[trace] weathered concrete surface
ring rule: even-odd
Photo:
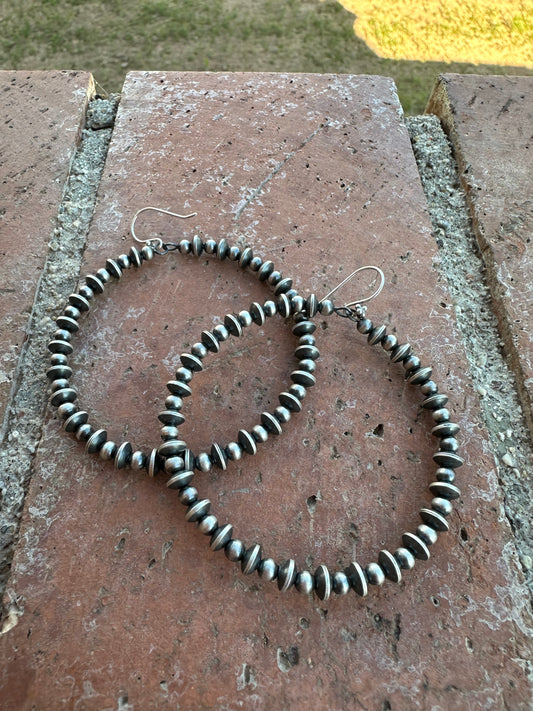
[[[20,354],[26,339],[26,326],[33,307],[35,292],[43,267],[69,168],[83,125],[88,98],[94,88],[90,74],[83,72],[30,72],[0,71],[0,123],[2,130],[0,142],[0,251],[2,262],[2,284],[0,290],[0,350],[2,357],[0,368],[0,428],[5,418]]]
[[[533,77],[503,77],[463,76],[450,74],[441,76],[426,110],[440,117],[453,143],[462,179],[470,204],[474,225],[487,270],[487,277],[492,289],[495,307],[508,356],[516,373],[525,413],[533,431],[533,418],[531,407],[533,388],[533,352],[530,335],[533,327],[533,285],[531,277],[533,269],[531,239],[533,232],[533,140],[532,136],[533,114]]]
[[[199,213],[189,224],[148,217],[138,232],[156,228],[170,237],[201,232],[252,244],[257,254],[270,256],[306,292],[324,293],[353,267],[375,262],[385,270],[389,285],[371,309],[373,317],[397,325],[399,338],[409,339],[451,393],[450,407],[463,427],[463,450],[468,463],[458,480],[465,497],[451,518],[452,533],[438,541],[429,564],[419,564],[398,587],[390,584],[361,601],[352,595],[323,604],[242,574],[221,555],[209,552],[207,541],[183,516],[182,506],[162,481],[114,471],[108,464],[91,459],[50,420],[40,447],[10,587],[20,613],[0,642],[6,708],[212,708],[525,709],[529,707],[529,598],[521,582],[513,544],[500,500],[493,458],[488,449],[444,283],[433,268],[436,252],[416,167],[392,82],[384,78],[356,77],[136,73],[127,79],[86,256],[87,272],[125,249],[130,215],[145,203]],[[325,562],[332,567],[374,560],[380,547],[397,548],[403,531],[415,528],[433,470],[429,417],[418,412],[419,395],[404,386],[402,375],[380,352],[371,350],[350,323],[331,317],[320,331],[319,383],[281,437],[223,474],[197,477],[198,490],[212,500],[221,521],[230,520],[247,545],[259,540],[276,560],[294,556],[300,569]],[[76,382],[82,401],[116,441],[125,436],[143,447],[158,441],[157,414],[180,353],[220,317],[265,297],[265,288],[232,264],[172,254],[108,290],[77,341]],[[261,408],[273,407],[291,369],[294,340],[280,322],[271,322],[261,337],[251,331],[224,351],[196,381],[183,434],[195,450],[234,437],[238,427],[254,424]]]

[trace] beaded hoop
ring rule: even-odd
[[[210,538],[210,548],[214,551],[223,550],[229,560],[239,564],[244,574],[258,573],[265,581],[277,580],[278,589],[283,592],[294,586],[302,593],[314,592],[322,600],[328,600],[332,592],[342,596],[352,589],[360,596],[367,596],[369,585],[381,586],[387,578],[395,582],[401,582],[403,569],[413,569],[416,559],[426,560],[430,558],[429,547],[436,542],[438,533],[450,530],[447,517],[452,511],[451,501],[460,496],[460,491],[454,484],[455,474],[454,470],[463,464],[463,459],[457,454],[458,444],[455,436],[459,431],[459,426],[450,421],[450,413],[445,407],[448,397],[440,392],[436,383],[431,379],[432,368],[423,366],[409,343],[400,344],[396,336],[388,333],[384,325],[376,326],[365,316],[366,308],[354,302],[337,308],[328,298],[320,301],[312,294],[301,304],[299,296],[291,303],[295,324],[292,331],[298,334],[300,328],[306,328],[318,311],[324,315],[334,313],[355,322],[359,332],[367,336],[369,346],[380,344],[392,362],[403,366],[407,383],[419,386],[424,396],[421,407],[431,412],[435,425],[431,430],[433,435],[439,439],[440,445],[433,458],[437,465],[436,480],[428,486],[433,497],[430,508],[422,507],[419,513],[422,522],[417,528],[415,533],[407,532],[402,535],[402,545],[392,553],[387,550],[380,550],[377,561],[363,567],[353,560],[344,570],[331,573],[326,565],[320,565],[315,572],[299,571],[293,558],[278,564],[272,558],[264,556],[261,545],[256,543],[248,546],[234,536],[233,526],[229,523],[221,524],[211,509],[211,502],[207,499],[201,499],[195,487],[191,486],[194,475],[188,461],[186,443],[181,441],[168,459],[160,449],[166,472],[171,475],[166,486],[179,491],[179,499],[186,507],[185,520],[196,523],[201,532]],[[348,280],[346,280],[328,295],[329,297]],[[214,456],[210,462],[219,465]],[[201,456],[210,459],[205,453]],[[245,435],[251,439],[250,432]]]
[[[57,329],[48,345],[51,356],[51,366],[47,371],[51,391],[50,404],[56,407],[59,415],[64,421],[64,429],[85,444],[87,453],[98,454],[103,460],[113,460],[118,469],[129,467],[135,470],[147,469],[150,476],[154,476],[160,468],[161,460],[186,449],[178,439],[177,427],[186,420],[181,412],[182,398],[191,394],[189,383],[194,373],[203,369],[203,360],[209,352],[218,352],[222,342],[233,336],[241,336],[244,329],[253,323],[262,326],[266,319],[278,313],[285,319],[292,313],[292,303],[303,304],[303,299],[292,287],[292,279],[283,277],[275,268],[272,261],[254,257],[251,247],[243,249],[230,245],[226,239],[202,241],[198,235],[191,240],[182,240],[178,243],[164,243],[160,239],[149,241],[140,251],[134,246],[125,254],[106,260],[105,267],[85,277],[85,283],[68,297],[68,304],[56,321]],[[73,352],[72,337],[79,329],[81,316],[89,311],[94,298],[103,293],[106,285],[111,279],[120,280],[124,271],[133,267],[137,269],[157,255],[164,255],[177,250],[182,254],[191,254],[198,257],[204,253],[236,262],[242,270],[248,268],[272,288],[277,301],[253,302],[248,311],[225,315],[224,323],[202,333],[201,342],[192,345],[191,352],[180,355],[182,365],[176,373],[176,379],[167,384],[170,393],[165,402],[165,410],[157,416],[164,426],[162,431],[163,445],[148,452],[134,451],[130,442],[126,441],[119,445],[109,440],[105,429],[93,427],[89,422],[89,414],[76,405],[78,394],[69,381],[73,371],[68,364],[68,356]],[[256,450],[256,443],[266,440],[266,426],[271,433],[276,428],[281,433],[281,422],[287,422],[291,413],[301,410],[300,400],[305,396],[305,389],[315,384],[315,361],[319,354],[312,335],[315,326],[311,323],[312,328],[301,327],[293,329],[298,338],[298,344],[295,351],[298,367],[291,375],[292,384],[279,396],[281,405],[273,415],[262,413],[263,424],[254,426],[251,435],[243,429],[239,434],[239,444],[233,442],[224,447],[215,442],[211,448],[212,458],[202,454],[196,457],[188,450],[184,455],[187,468],[208,471],[212,460],[225,470],[228,459],[239,459],[243,451],[253,454]]]

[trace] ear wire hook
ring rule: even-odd
[[[149,210],[183,219],[186,219],[197,215],[197,211],[186,215],[179,214],[157,207],[147,206],[138,210],[133,217],[131,222],[130,231],[132,236],[137,242],[145,244],[152,244],[158,249],[164,248],[164,241],[160,238],[151,238],[143,240],[138,237],[135,232],[135,223],[140,214]]]
[[[326,295],[322,301],[324,301],[328,299],[356,276],[360,272],[367,270],[375,271],[380,276],[380,284],[370,296],[366,297],[346,303],[343,307],[349,309],[355,306],[358,306],[375,298],[381,293],[385,283],[385,277],[383,272],[379,267],[371,265],[367,265],[358,268],[354,271],[339,284]]]

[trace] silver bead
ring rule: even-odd
[[[147,461],[147,472],[149,477],[153,477],[157,474],[160,469],[160,461],[158,451],[157,449],[153,448],[148,456]]]
[[[292,312],[292,308],[291,303],[289,299],[286,294],[281,294],[278,298],[277,305],[277,309],[282,318],[288,318]]]
[[[193,255],[198,257],[202,254],[203,250],[203,243],[201,239],[198,235],[194,235],[193,237],[191,246]]]
[[[281,592],[285,592],[294,584],[297,573],[296,565],[294,560],[291,559],[286,561],[279,566],[278,573],[278,588]]]
[[[217,251],[217,256],[220,261],[224,260],[228,256],[229,250],[229,245],[227,240],[224,238],[218,242]]]
[[[79,325],[77,320],[73,318],[68,317],[64,315],[57,317],[56,322],[57,326],[61,329],[73,333],[77,332],[79,329]]]
[[[188,397],[192,395],[192,390],[187,384],[180,380],[168,381],[166,385],[170,393],[177,395],[181,397]]]
[[[303,297],[297,294],[291,298],[291,308],[293,313],[299,313],[303,311],[305,307],[305,301]]]
[[[310,359],[304,359],[299,361],[298,365],[298,369],[310,373],[312,373],[316,371],[316,364],[314,360]]]
[[[244,554],[242,559],[241,566],[242,573],[247,575],[253,573],[259,566],[261,562],[261,547],[259,544],[255,544],[247,549]]]
[[[195,468],[205,473],[209,472],[212,468],[212,462],[210,456],[205,451],[197,455],[195,464]]]
[[[122,269],[128,269],[131,267],[131,263],[129,257],[125,254],[120,254],[116,261]]]
[[[63,312],[65,317],[70,318],[74,320],[78,320],[81,316],[81,312],[78,308],[71,304],[70,304],[65,307]]]
[[[317,360],[320,355],[319,349],[312,345],[299,345],[295,350],[294,356],[298,359],[306,359]]]
[[[438,536],[437,531],[433,528],[425,524],[420,524],[416,530],[416,534],[425,544],[429,546],[435,544],[437,540]]]
[[[51,383],[50,388],[51,393],[53,393],[59,390],[68,388],[69,386],[69,380],[65,378],[60,378],[56,380],[55,380]]]
[[[93,290],[88,286],[86,285],[82,285],[78,290],[79,295],[89,301],[93,299],[95,294]]]
[[[90,454],[98,452],[106,441],[107,439],[107,431],[104,429],[98,429],[90,436],[86,443],[85,451]]]
[[[242,541],[235,539],[231,539],[226,545],[224,551],[225,555],[230,561],[235,562],[240,561],[244,555],[245,547]]]
[[[257,257],[253,257],[250,263],[249,267],[251,271],[256,272],[258,271],[262,264],[263,263],[261,258],[256,256]]]
[[[159,413],[158,416],[159,421],[165,425],[172,426],[176,428],[185,422],[185,418],[183,414],[174,410],[166,410]]]
[[[210,546],[211,550],[216,551],[224,548],[231,538],[233,532],[233,528],[230,524],[226,524],[223,526],[221,526],[214,531],[211,537]]]
[[[184,383],[188,383],[191,382],[193,375],[192,369],[183,365],[176,370],[176,379]],[[180,360],[181,360],[183,356],[180,356]]]
[[[91,274],[86,276],[86,284],[94,293],[98,294],[102,294],[104,290],[104,283],[96,276]]]
[[[383,324],[382,326],[374,327],[370,332],[367,337],[368,344],[372,346],[372,345],[376,345],[382,342],[386,335],[386,328]]]
[[[132,445],[128,442],[123,442],[118,448],[115,454],[114,461],[115,466],[118,470],[124,468],[132,461],[133,451]]]
[[[172,475],[167,482],[167,487],[171,489],[181,489],[187,486],[192,480],[194,476],[193,471],[189,470],[179,470]]]
[[[264,312],[267,317],[271,317],[275,315],[277,312],[277,306],[275,302],[271,300],[268,300],[264,302],[263,307]]]
[[[227,328],[228,332],[237,337],[241,337],[243,333],[243,328],[237,316],[233,314],[227,314],[224,318],[224,326]]]
[[[334,305],[332,301],[330,300],[324,300],[318,304],[318,308],[321,314],[325,316],[330,315],[332,314],[334,309]]]
[[[164,442],[167,441],[174,440],[178,439],[179,434],[178,427],[170,425],[164,425],[160,431],[161,437]]]
[[[270,413],[264,411],[261,415],[261,420],[262,424],[265,428],[270,434],[281,435],[282,431],[281,425],[275,416]]]
[[[281,281],[282,277],[282,273],[276,270],[272,270],[268,276],[267,281],[268,284],[274,287]]]
[[[90,424],[86,423],[80,425],[75,432],[76,439],[81,442],[86,442],[91,436],[94,432],[94,428]]]
[[[213,462],[216,466],[222,470],[227,470],[227,456],[221,446],[217,443],[213,443],[211,449],[211,458]]]
[[[381,341],[381,345],[384,350],[388,352],[393,350],[397,346],[398,342],[397,337],[391,334],[387,334]]]
[[[410,570],[414,568],[415,562],[415,558],[411,551],[404,547],[400,547],[394,552],[394,556],[401,568]]]
[[[161,457],[165,459],[173,456],[181,454],[187,447],[186,443],[182,440],[169,440],[161,444],[157,451]]]
[[[419,358],[412,354],[403,360],[403,365],[406,372],[415,371],[420,368],[421,362]]]
[[[210,506],[210,501],[206,499],[205,500],[197,501],[188,507],[187,511],[185,515],[186,520],[190,522],[195,522],[202,518],[209,512]]]
[[[146,467],[146,463],[147,459],[145,453],[139,450],[132,453],[131,462],[131,469],[135,471],[140,471]]]
[[[327,601],[331,595],[332,587],[331,575],[326,565],[321,564],[316,570],[314,575],[315,579],[315,587],[317,596],[323,601]]]
[[[117,260],[110,259],[106,259],[106,269],[110,274],[113,278],[120,279],[122,275],[122,269]]]
[[[99,453],[101,458],[106,461],[109,460],[114,459],[118,448],[116,443],[112,441],[106,441],[101,448]]]
[[[443,516],[447,516],[451,513],[453,509],[452,505],[449,500],[440,497],[432,498],[431,504],[431,508]]]
[[[350,588],[350,584],[347,576],[344,572],[338,571],[333,574],[332,579],[332,586],[334,593],[340,596],[345,595],[349,592]]]
[[[169,395],[165,400],[165,409],[179,411],[183,408],[183,399],[177,396],[173,395]]]
[[[441,437],[455,436],[460,430],[460,426],[456,424],[448,421],[438,424],[432,428],[431,432],[434,436]]]
[[[54,365],[47,370],[46,374],[49,380],[53,381],[57,379],[69,379],[72,375],[72,370],[69,366],[65,365]]]
[[[185,255],[189,254],[191,251],[191,243],[189,240],[183,239],[179,242],[178,249],[180,253],[180,254]]]
[[[164,469],[166,473],[170,474],[174,474],[179,471],[183,471],[185,468],[184,463],[184,459],[180,456],[173,456],[166,459],[164,463]]]
[[[241,459],[242,455],[242,449],[238,443],[234,442],[229,442],[225,448],[225,453],[228,459],[232,461],[237,461]]]
[[[427,396],[430,396],[438,394],[438,387],[436,383],[432,380],[428,380],[420,386],[421,393]]]
[[[364,570],[368,582],[372,585],[380,586],[384,583],[385,579],[385,574],[381,566],[377,563],[369,563]]]
[[[75,432],[79,426],[86,424],[88,420],[88,413],[81,410],[72,414],[71,414],[65,422],[64,427],[65,431],[70,432]]]
[[[272,261],[266,260],[257,271],[257,275],[260,281],[265,281],[269,276],[274,269],[274,265]]]
[[[202,343],[195,343],[191,348],[191,354],[196,357],[200,359],[204,359],[207,355],[208,352],[206,346]]]
[[[257,446],[255,440],[251,434],[242,428],[238,433],[238,441],[244,451],[251,455],[255,455],[257,452]]]
[[[403,533],[402,539],[404,546],[412,552],[415,557],[421,560],[429,560],[430,556],[430,553],[428,548],[424,541],[416,535],[411,533]]]
[[[216,254],[217,250],[217,242],[213,239],[207,239],[204,245],[205,252],[210,255]]]
[[[262,579],[268,582],[273,581],[277,577],[278,571],[278,566],[272,558],[267,558],[260,561],[258,569],[258,573],[261,578]]]
[[[68,359],[66,355],[61,353],[52,353],[50,357],[50,361],[52,366],[61,365],[67,365]]]
[[[251,304],[249,311],[252,319],[258,326],[263,326],[266,321],[266,316],[264,311],[262,307],[257,301]]]
[[[213,329],[213,334],[219,342],[222,342],[228,340],[230,334],[226,327],[222,324],[217,324]]]
[[[307,303],[305,308],[305,312],[307,317],[311,318],[315,316],[318,310],[318,300],[315,294],[311,294],[307,299]]]
[[[370,333],[373,327],[372,321],[366,318],[364,318],[357,322],[357,330],[364,335]]]
[[[387,578],[397,583],[401,582],[402,576],[400,566],[392,554],[386,550],[381,550],[378,557],[379,564],[384,571]]]
[[[180,355],[180,359],[185,369],[188,369],[193,372],[199,372],[203,370],[203,365],[201,359],[191,353],[184,353]]]
[[[297,383],[293,383],[289,388],[288,393],[296,397],[300,400],[304,399],[306,395],[306,391],[305,387]]]
[[[439,409],[432,411],[432,417],[435,422],[440,423],[448,422],[450,418],[450,411],[446,408],[439,408]]]
[[[242,252],[239,261],[239,266],[243,269],[247,268],[250,264],[253,258],[253,251],[251,247],[246,247]]]
[[[252,317],[249,311],[245,310],[241,310],[238,314],[238,318],[240,322],[243,327],[249,327],[252,323]]]
[[[141,250],[141,252],[142,256],[145,261],[149,261],[153,260],[155,252],[154,252],[153,248],[149,245],[144,245]]]
[[[292,412],[300,412],[302,409],[302,405],[300,399],[292,394],[288,392],[282,392],[279,396],[279,401],[282,406]]]
[[[90,304],[88,300],[79,294],[75,293],[70,295],[69,295],[68,299],[70,304],[78,309],[78,310],[86,312],[90,310]]]
[[[436,470],[436,479],[441,482],[452,484],[455,479],[455,473],[452,469],[441,467]],[[440,496],[440,493],[435,495]]]
[[[304,594],[308,595],[312,593],[314,589],[315,585],[315,581],[313,575],[308,571],[302,571],[297,574],[295,582],[295,586],[298,591]]]
[[[201,336],[201,340],[205,347],[210,351],[217,354],[220,350],[219,340],[214,336],[214,334],[209,331],[202,331]]]
[[[448,401],[448,397],[443,394],[436,393],[431,395],[427,397],[422,401],[421,406],[425,409],[438,409],[444,407]]]
[[[460,467],[464,464],[464,459],[458,455],[452,452],[444,451],[439,451],[433,454],[433,460],[441,467],[453,469]]]
[[[70,342],[72,338],[72,334],[69,330],[60,328],[60,329],[56,330],[53,335],[53,339],[56,340],[65,341],[70,343]]]
[[[48,350],[52,353],[60,353],[64,355],[69,355],[73,352],[73,348],[71,344],[66,341],[60,340],[53,340],[48,343]]]
[[[437,512],[432,509],[422,508],[419,513],[423,522],[429,526],[437,531],[445,532],[449,531],[449,525],[444,516]]]
[[[268,439],[268,432],[266,428],[261,425],[255,425],[252,429],[252,435],[255,441],[259,443],[265,443]]]
[[[215,515],[209,514],[198,520],[197,524],[200,531],[205,535],[211,535],[218,526],[218,521]]]
[[[180,503],[186,506],[190,506],[194,504],[198,499],[198,492],[195,487],[191,486],[186,486],[180,490],[178,496]]]
[[[407,378],[407,383],[415,385],[419,385],[429,380],[432,374],[432,367],[424,367],[426,368],[421,368],[413,372],[411,371]]]
[[[69,418],[79,410],[78,406],[74,403],[70,402],[67,402],[60,404],[57,411],[60,418],[66,420]]]
[[[236,245],[230,247],[229,254],[229,259],[232,261],[239,261],[241,255],[241,251]]]
[[[277,420],[281,423],[286,423],[290,420],[291,416],[291,412],[288,408],[281,406],[275,407],[275,409],[273,414]]]
[[[302,385],[307,388],[314,386],[316,383],[316,379],[312,374],[302,370],[294,370],[290,375],[291,380],[295,383]]]

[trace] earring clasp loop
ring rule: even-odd
[[[383,272],[379,267],[372,265],[366,265],[361,267],[360,267],[354,271],[324,297],[321,301],[324,301],[328,299],[350,281],[359,273],[366,270],[376,271],[380,278],[380,284],[370,296],[348,302],[343,307],[348,309],[365,303],[377,297],[381,292],[385,283],[385,277]]]
[[[183,219],[186,219],[197,215],[197,211],[186,215],[178,214],[162,208],[151,206],[147,206],[138,210],[133,217],[131,222],[130,231],[133,238],[138,242],[144,244],[150,244],[154,246],[158,249],[164,248],[164,241],[160,238],[139,239],[135,232],[135,223],[140,214],[149,210]]]

